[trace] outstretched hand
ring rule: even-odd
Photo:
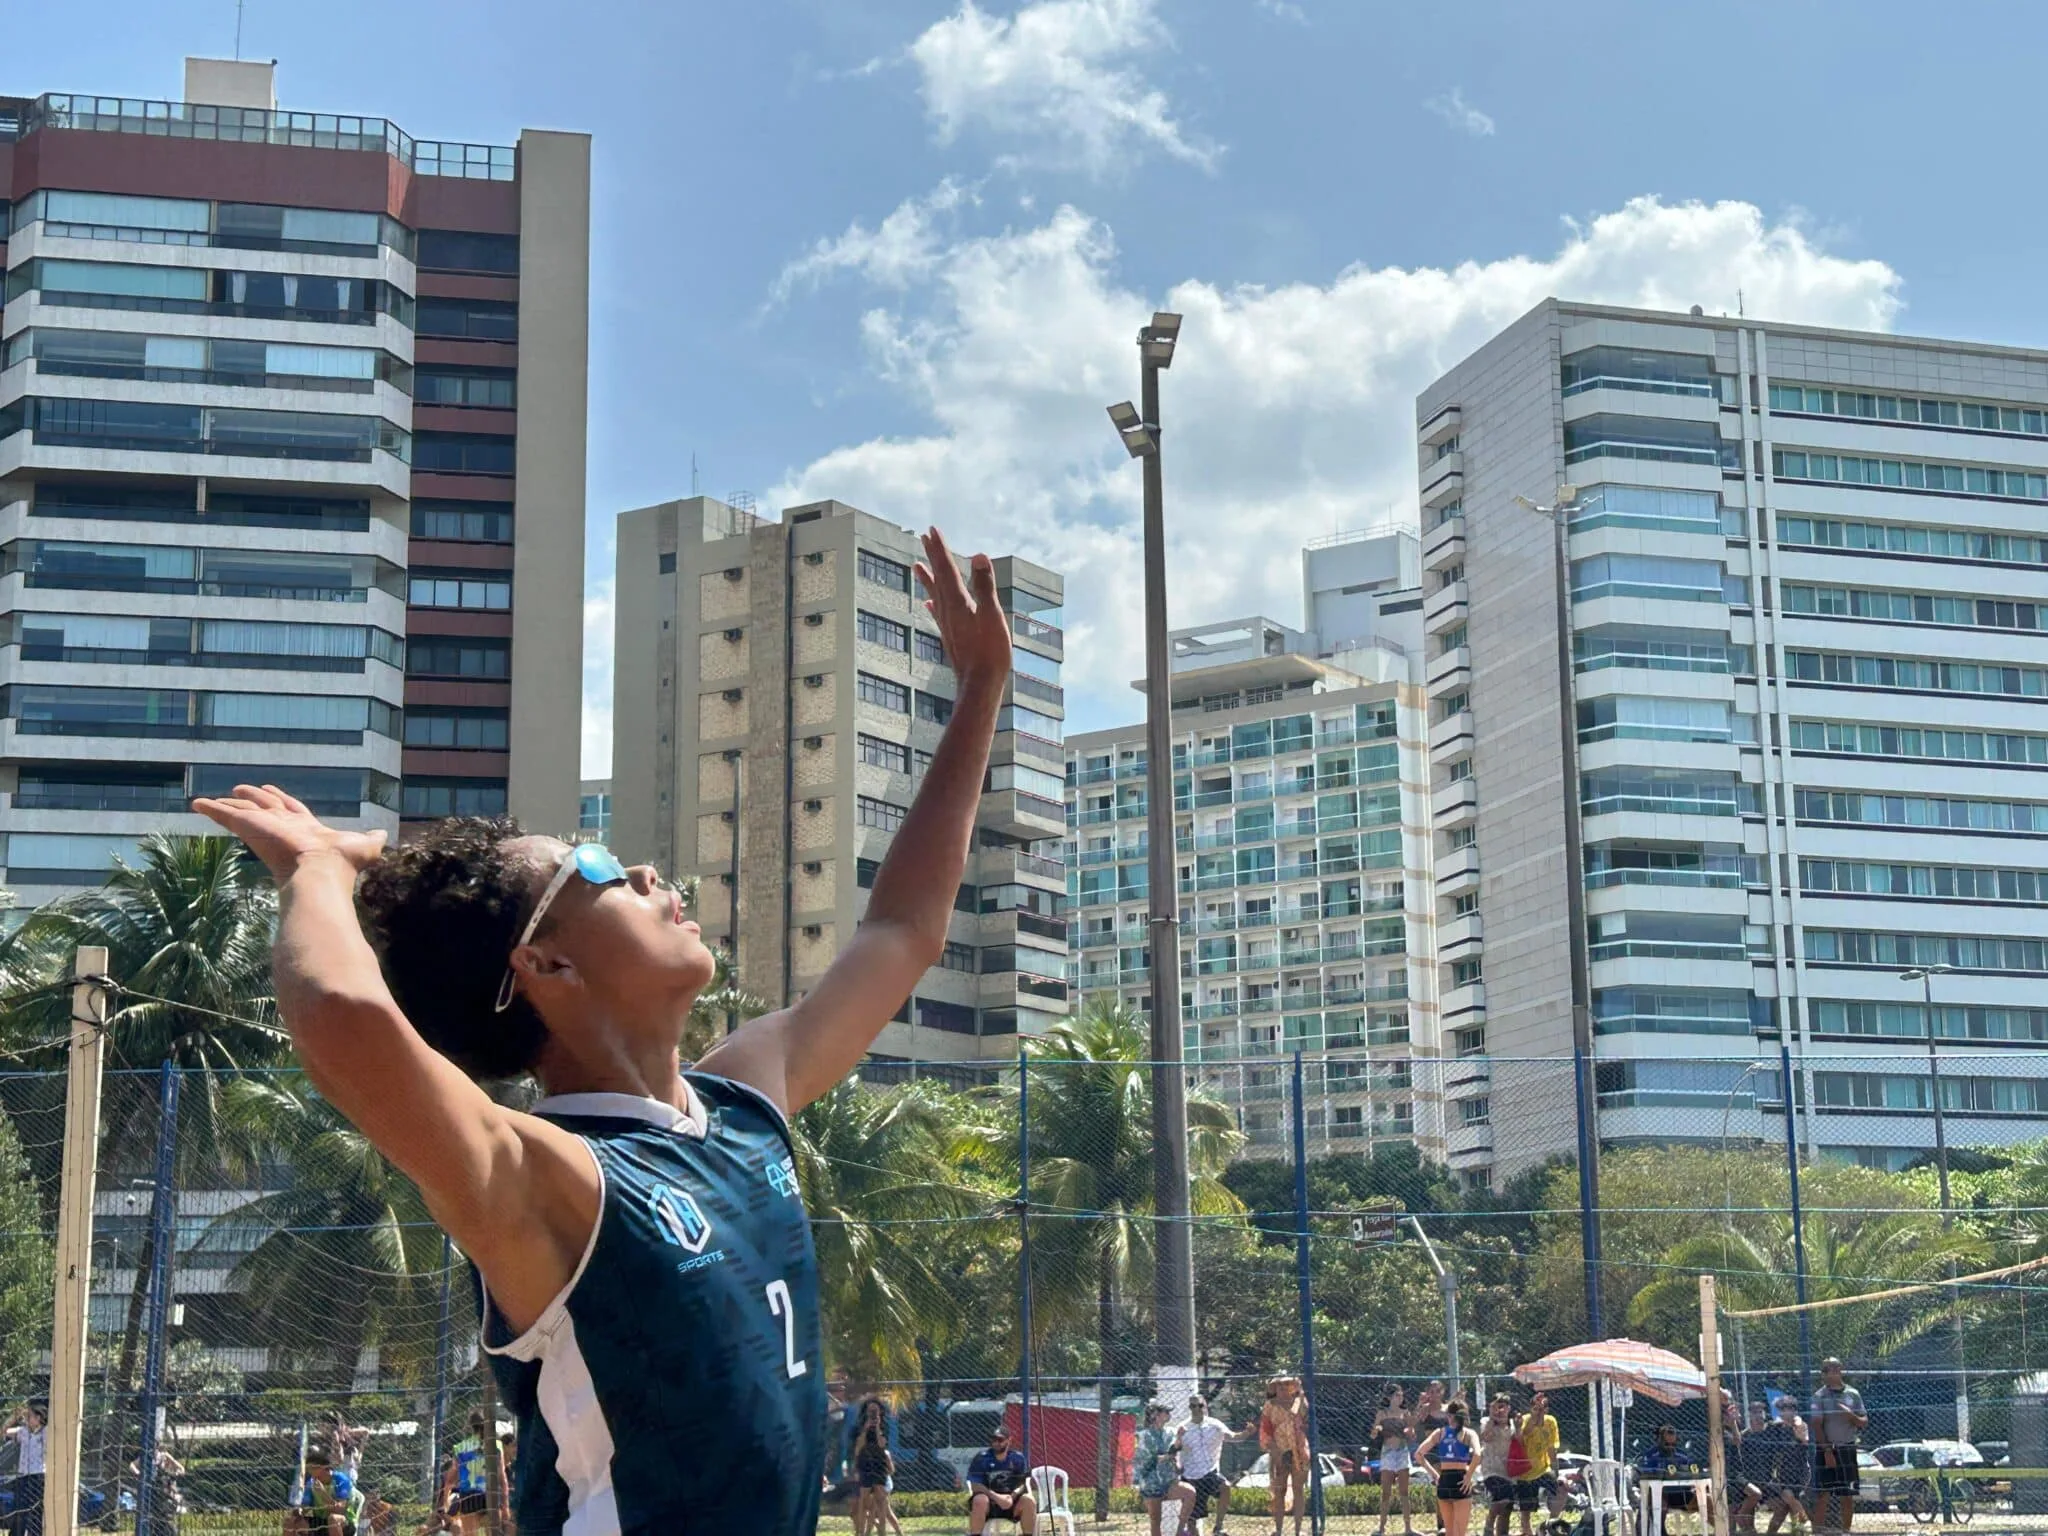
[[[947,659],[962,685],[974,680],[1002,682],[1011,668],[1010,626],[997,594],[992,562],[986,554],[975,554],[970,561],[972,591],[962,577],[942,534],[934,526],[921,537],[927,558],[916,565],[917,574],[928,595],[926,606],[938,624]]]
[[[385,832],[343,830],[326,826],[300,801],[273,786],[240,785],[231,796],[194,799],[192,808],[242,840],[265,865],[281,885],[308,857],[331,856],[341,859],[354,874],[366,868],[382,854],[386,839]]]

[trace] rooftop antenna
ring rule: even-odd
[[[243,16],[245,0],[237,0],[237,11],[234,58],[239,61],[241,57],[242,45]]]
[[[1746,311],[1744,307],[1744,298],[1742,289],[1738,287],[1738,317],[1746,317]]]
[[[697,458],[693,450],[691,464],[691,494],[694,499],[699,493],[699,482]]]

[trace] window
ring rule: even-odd
[[[483,408],[509,409],[516,406],[516,376],[512,370],[462,369],[437,366],[433,371],[417,371],[414,382],[414,397],[417,404]]]
[[[1574,603],[1606,597],[1641,597],[1667,600],[1724,602],[1724,570],[1720,562],[1650,556],[1613,554],[1596,556],[1572,562],[1571,593]]]
[[[1795,719],[1790,724],[1789,746],[1795,751],[1905,758],[1926,758],[1961,762],[2048,765],[2048,735],[1970,731]]]
[[[1865,522],[1797,516],[1780,516],[1777,527],[1780,542],[1788,546],[1852,550],[1898,555],[2029,565],[2048,565],[2048,540],[2028,535],[1918,525]]]
[[[1454,783],[1463,781],[1472,777],[1472,763],[1470,758],[1460,758],[1447,764],[1447,781]]]
[[[214,213],[215,245],[234,248],[306,252],[318,254],[353,254],[374,255],[385,234],[384,222],[377,213],[311,209],[222,202]]]
[[[941,724],[949,722],[952,716],[954,705],[953,700],[919,690],[915,696],[917,718],[924,721]]]
[[[1899,397],[1849,391],[1773,384],[1768,401],[1773,412],[1846,417],[2013,434],[2048,435],[2048,416],[2040,409],[1914,397]]]
[[[1773,472],[1778,478],[2033,501],[2048,501],[2048,476],[2023,470],[1905,460],[1871,458],[1787,449],[1773,449]]]
[[[515,472],[515,440],[510,436],[429,432],[415,433],[413,448],[413,466],[416,472],[479,474],[510,476]]]
[[[416,571],[410,575],[408,602],[412,607],[493,611],[509,611],[511,604],[511,583],[507,572]]]
[[[661,552],[658,557],[658,574],[674,574],[677,567],[677,556],[674,551]],[[663,628],[667,628],[667,623],[665,619]]]
[[[1469,692],[1462,689],[1438,699],[1438,721],[1448,720],[1469,710]]]
[[[11,224],[15,232],[40,219],[52,226],[45,233],[70,238],[127,239],[138,243],[207,245],[213,211],[208,201],[135,196],[50,189],[25,198],[12,209]]]
[[[936,664],[945,664],[946,660],[943,644],[939,636],[920,630],[913,631],[915,648],[915,659],[921,662]],[[1029,654],[1018,650],[1012,654],[1020,661]],[[1017,670],[1028,670],[1021,664]],[[1056,676],[1057,665],[1053,664]]]
[[[510,302],[476,299],[428,297],[417,300],[415,327],[418,336],[510,342],[517,341],[517,305]]]
[[[1470,825],[1451,829],[1446,834],[1446,847],[1448,851],[1455,852],[1476,846],[1476,829]]]
[[[1678,532],[1743,532],[1740,509],[1724,508],[1715,493],[1611,484],[1587,488],[1581,492],[1570,524],[1572,532],[1589,532],[1608,527],[1625,527]]]
[[[1064,781],[1059,775],[1020,763],[993,765],[989,771],[989,783],[992,790],[1014,789],[1057,802],[1063,798],[1065,791]]]
[[[892,833],[900,828],[907,812],[905,807],[874,797],[862,795],[857,797],[857,823],[862,826],[869,827]]]
[[[1439,461],[1460,450],[1460,438],[1456,434],[1435,445],[1434,459]]]
[[[1938,594],[1787,584],[1782,588],[1786,612],[1897,623],[1934,624],[1963,627],[2038,631],[2048,627],[2041,604]]]
[[[1805,958],[1811,963],[1902,968],[1944,964],[1958,969],[2035,975],[2048,974],[2048,941],[2034,938],[1838,930],[1805,928]]]
[[[1587,743],[1612,739],[1665,740],[1687,742],[1727,742],[1734,738],[1729,704],[1721,701],[1653,696],[1607,695],[1578,703],[1576,714],[1579,739]]]
[[[498,680],[509,677],[509,642],[504,640],[419,637],[409,643],[406,654],[408,675]]]
[[[1476,914],[1478,907],[1478,898],[1476,893],[1464,893],[1453,898],[1452,909],[1454,917],[1461,917]]]
[[[859,889],[871,889],[880,868],[879,861],[859,857],[856,861],[856,882]]]
[[[857,673],[857,696],[860,701],[895,713],[908,714],[910,710],[910,690],[907,686],[865,671]]]
[[[506,807],[506,783],[501,780],[477,779],[445,779],[408,777],[404,782],[402,792],[402,815],[411,818],[439,818],[453,816],[487,816],[504,814]]]
[[[484,750],[505,751],[508,747],[508,712],[502,709],[434,709],[412,708],[405,712],[403,742],[407,747],[455,750]]]
[[[1472,1127],[1490,1124],[1490,1099],[1485,1095],[1457,1101],[1460,1127]]]
[[[859,609],[857,613],[856,632],[859,640],[907,654],[910,648],[909,626]]]
[[[513,274],[519,271],[519,243],[516,235],[422,229],[417,232],[417,264],[421,269],[433,270]]]
[[[1460,623],[1438,637],[1438,654],[1446,654],[1468,646],[1468,624]]]
[[[1790,651],[1786,658],[1788,676],[1795,681],[1828,683],[1857,687],[2038,698],[2048,697],[2048,669],[1968,662],[1946,662],[1929,659],[1818,652]]]
[[[412,502],[410,530],[413,537],[454,542],[512,543],[512,503],[479,503],[422,499]]]
[[[1465,580],[1465,575],[1462,562],[1456,562],[1443,568],[1438,574],[1437,586],[1440,591]]]
[[[979,956],[974,946],[949,941],[945,944],[939,964],[944,969],[976,974],[979,968]]]
[[[1878,794],[1799,788],[1796,792],[1796,815],[1802,822],[1832,822],[1881,826],[1942,827],[2018,835],[2048,835],[2048,803]]]
[[[1483,978],[1482,963],[1478,958],[1455,961],[1451,968],[1453,987],[1462,987],[1481,982]]]
[[[1712,465],[1736,458],[1735,444],[1723,444],[1718,423],[1602,413],[1565,423],[1566,464],[1572,465],[1597,457]]]
[[[1612,346],[1595,346],[1562,358],[1560,367],[1561,395],[1569,396],[1594,388],[1711,398],[1718,394],[1710,359],[1704,354],[1673,353]]]
[[[909,566],[887,558],[863,547],[857,551],[857,573],[861,579],[907,595],[910,591],[911,573]]]
[[[890,741],[860,732],[857,738],[860,762],[905,775],[910,772],[910,751],[905,744]]]
[[[1800,860],[1802,889],[1807,891],[1902,897],[1919,897],[1980,902],[2019,902],[2033,904],[2048,901],[2048,875],[2025,869],[1964,866],[1895,864],[1809,858]]]

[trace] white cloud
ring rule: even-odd
[[[878,286],[901,288],[932,270],[942,254],[941,234],[935,219],[979,200],[978,189],[964,186],[949,176],[928,195],[904,201],[872,231],[856,221],[843,235],[818,240],[807,254],[785,266],[774,287],[773,299],[780,303],[800,284],[815,283],[838,271],[856,271]]]
[[[1448,94],[1430,98],[1423,103],[1426,109],[1437,115],[1454,128],[1475,137],[1493,136],[1496,130],[1494,118],[1465,102],[1460,88],[1453,88]]]
[[[1467,262],[1452,270],[1351,267],[1326,284],[1228,288],[1190,277],[1158,300],[1186,315],[1180,354],[1163,382],[1173,624],[1186,625],[1258,610],[1299,621],[1299,549],[1306,536],[1380,520],[1391,506],[1414,510],[1413,398],[1429,381],[1547,295],[1669,309],[1731,310],[1739,287],[1751,316],[1886,329],[1899,311],[1900,277],[1884,263],[1831,257],[1793,223],[1771,223],[1748,203],[1666,205],[1647,197],[1568,229],[1556,252]],[[1082,717],[1099,724],[1132,716],[1138,703],[1127,688],[1142,655],[1138,525],[1139,474],[1118,445],[1103,407],[1136,391],[1135,332],[1155,302],[1116,281],[1111,230],[1066,205],[1037,226],[951,241],[932,252],[917,282],[859,321],[875,369],[924,416],[921,432],[845,445],[790,473],[769,506],[835,496],[909,527],[936,521],[968,546],[1021,554],[1067,575],[1068,682]],[[836,269],[889,286],[902,270],[890,252],[852,248]]]
[[[921,77],[920,91],[942,143],[975,128],[1023,146],[1004,157],[1013,163],[1050,164],[1105,175],[1134,150],[1155,150],[1208,170],[1220,151],[1183,130],[1163,92],[1149,84],[1129,61],[1146,50],[1163,48],[1169,40],[1150,0],[1034,0],[1007,18],[991,15],[971,0],[962,0],[961,9],[930,27],[907,50]]]
[[[610,776],[612,744],[614,628],[614,579],[609,575],[589,578],[584,595],[581,773],[584,778],[596,779]],[[601,569],[609,570],[613,559],[608,544]]]
[[[1291,0],[1258,0],[1259,8],[1281,19],[1301,24],[1306,24],[1307,18],[1303,8]]]

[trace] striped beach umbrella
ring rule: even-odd
[[[1672,1352],[1633,1340],[1617,1339],[1563,1348],[1514,1370],[1515,1379],[1532,1389],[1545,1391],[1596,1383],[1621,1387],[1663,1403],[1672,1405],[1705,1395],[1705,1377],[1698,1367]]]

